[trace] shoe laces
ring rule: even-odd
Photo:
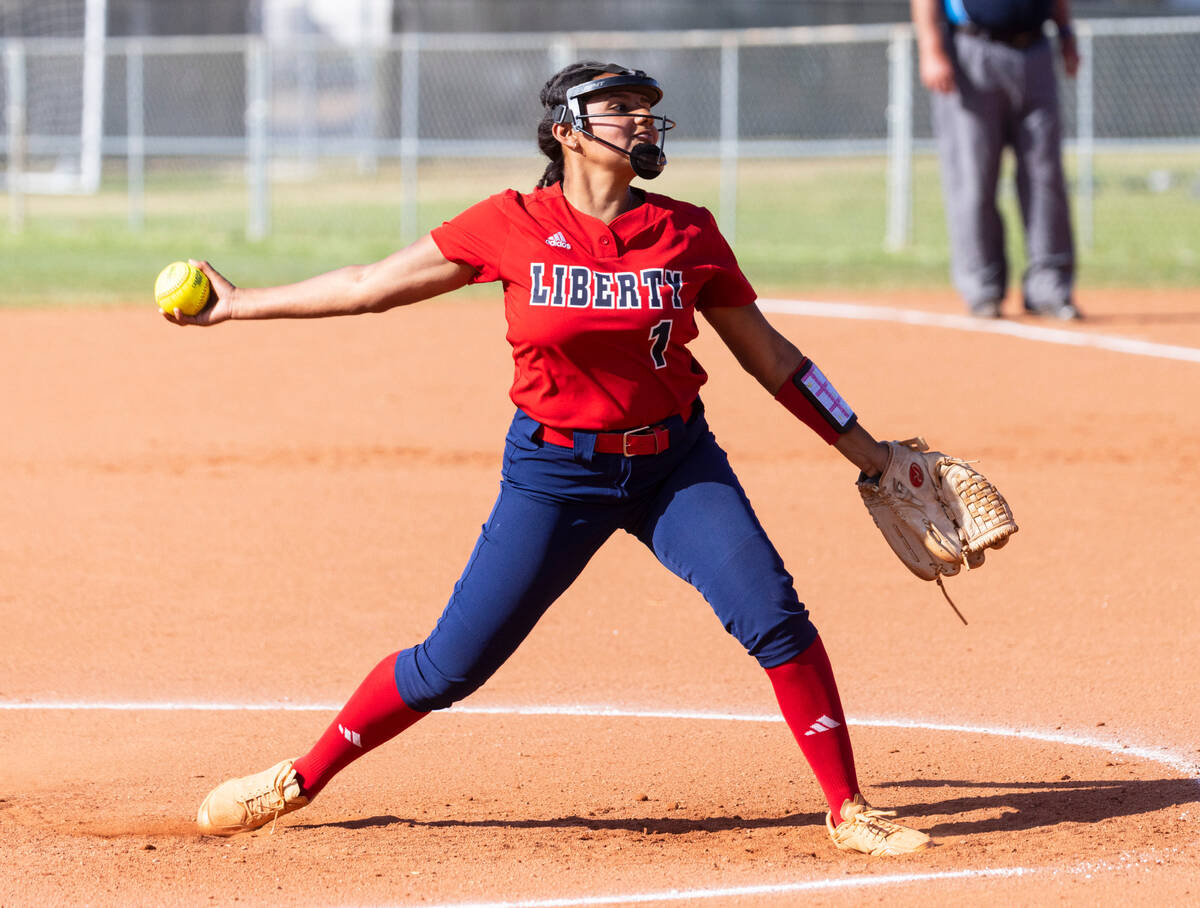
[[[271,781],[269,787],[238,800],[244,807],[248,817],[252,817],[272,813],[272,823],[270,831],[273,835],[276,821],[287,805],[286,788],[291,772],[283,772]]]
[[[848,818],[850,822],[857,825],[870,836],[877,841],[883,841],[900,831],[902,827],[884,818],[897,816],[897,811],[877,808],[867,808],[854,814]]]

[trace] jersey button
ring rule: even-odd
[[[607,236],[602,236],[599,241],[602,246],[607,246],[611,243]]]

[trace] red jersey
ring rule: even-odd
[[[472,283],[503,282],[508,341],[512,344],[515,370],[510,396],[515,404],[537,421],[554,427],[593,430],[626,429],[654,423],[680,412],[691,403],[708,376],[685,346],[697,336],[695,310],[713,306],[744,306],[757,298],[707,209],[655,194],[645,194],[643,203],[606,224],[571,207],[557,184],[527,194],[510,190],[484,200],[432,231],[433,240],[447,259],[476,269]]]

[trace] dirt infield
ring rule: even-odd
[[[893,320],[772,314],[772,321],[818,361],[880,438],[924,433],[934,446],[971,458],[1008,493],[1022,531],[980,571],[947,583],[971,625],[961,626],[934,586],[913,579],[886,549],[853,491],[853,470],[769,400],[704,327],[695,351],[713,377],[704,394],[709,416],[824,637],[838,676],[867,795],[936,837],[938,848],[900,860],[836,853],[824,833],[821,794],[776,711],[766,677],[723,631],[701,598],[628,538],[614,538],[509,663],[462,708],[430,718],[344,772],[312,806],[266,831],[230,840],[198,837],[191,822],[212,785],[306,750],[362,676],[386,653],[421,639],[441,611],[497,490],[511,368],[498,299],[450,298],[379,317],[177,330],[143,307],[104,312],[0,311],[5,440],[0,450],[0,866],[0,904],[614,904],[829,905],[884,900],[897,905],[1178,904],[1200,901],[1200,575],[1190,483],[1200,469],[1200,362],[1169,351],[1200,350],[1200,292],[1084,294],[1089,323],[1062,327],[1017,318],[1005,325],[1057,328],[1086,344]],[[912,294],[858,302],[948,316],[960,310],[952,298]],[[1124,353],[1106,339],[1136,340]]]

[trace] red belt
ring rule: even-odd
[[[627,457],[659,454],[666,451],[670,448],[670,431],[663,422],[621,432],[603,432],[595,433],[595,452],[606,454],[621,454]],[[573,430],[562,430],[542,425],[542,437],[545,442],[564,447],[574,447]],[[685,421],[690,419],[694,406],[690,404],[684,417]]]

